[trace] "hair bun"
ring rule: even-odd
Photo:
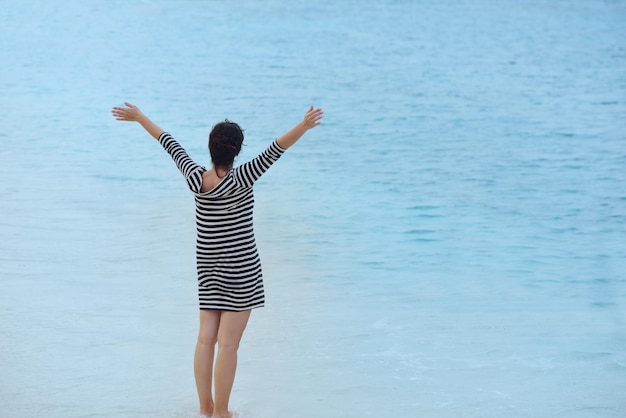
[[[228,148],[236,150],[238,148],[231,142],[233,141],[228,138],[221,135],[214,137],[212,140],[213,144],[217,147],[224,148]]]
[[[237,124],[226,119],[226,120],[215,125],[212,130],[209,136],[209,149],[213,163],[218,166],[225,167],[231,166],[241,149],[243,142],[243,131]]]

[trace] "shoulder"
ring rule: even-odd
[[[208,170],[203,173],[202,174],[202,181],[201,192],[204,193],[208,192],[215,188],[219,183],[219,179],[212,170]]]
[[[223,177],[218,177],[214,170],[206,170],[203,166],[202,178],[202,182],[201,189],[200,193],[205,193],[217,191],[222,188],[232,186],[233,180],[233,170],[231,170]]]

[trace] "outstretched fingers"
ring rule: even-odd
[[[117,120],[126,120],[125,117],[126,117],[125,113],[125,109],[117,107],[113,107],[112,111],[111,112],[113,116]]]
[[[130,103],[129,102],[125,102],[126,107],[113,107],[111,112],[113,116],[114,116],[116,120],[125,121],[136,121],[140,112],[138,108]]]
[[[321,120],[323,116],[323,110],[320,108],[314,108],[312,105],[307,112],[305,116],[305,125],[310,128],[316,127],[321,124]]]

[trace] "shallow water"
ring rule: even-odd
[[[129,99],[182,142],[193,157],[207,165],[206,138],[212,124],[226,117],[246,127],[245,162],[298,120],[310,103],[325,108],[324,125],[310,133],[269,171],[256,188],[256,227],[266,283],[267,307],[254,312],[243,342],[231,406],[245,418],[308,417],[538,417],[616,417],[626,415],[626,250],[626,125],[626,3],[622,1],[472,1],[263,2],[136,1],[92,2],[1,2],[0,137],[0,417],[196,417],[197,403],[191,367],[198,315],[195,290],[193,202],[171,160],[138,126],[113,121],[109,108]]]

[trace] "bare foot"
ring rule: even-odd
[[[217,414],[212,416],[211,418],[235,418],[239,417],[239,414],[237,412],[233,412],[229,411],[227,413],[223,414]]]

